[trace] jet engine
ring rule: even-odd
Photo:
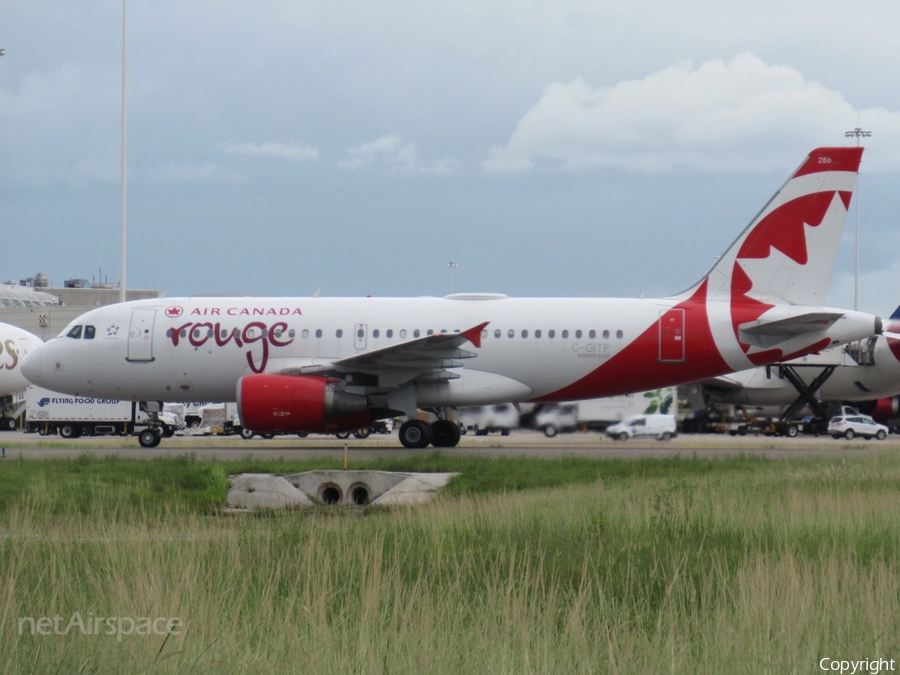
[[[895,396],[864,402],[851,402],[849,405],[856,407],[861,413],[867,414],[877,421],[890,426],[900,417],[900,397]]]
[[[365,396],[345,392],[338,388],[334,380],[320,377],[265,374],[257,374],[240,377],[237,387],[237,404],[242,427],[260,433],[290,433],[297,432],[332,433],[357,430],[371,426],[373,419]]]

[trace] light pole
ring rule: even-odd
[[[126,270],[126,199],[127,169],[127,123],[126,110],[127,54],[127,0],[123,0],[123,25],[122,34],[123,38],[122,61],[122,128],[121,151],[121,233],[119,301],[124,303],[127,299]]]
[[[454,292],[454,279],[455,269],[459,267],[459,264],[454,262],[448,262],[445,266],[450,269],[451,282],[450,287],[450,294],[452,295]]]
[[[856,222],[855,245],[855,274],[854,297],[854,310],[858,310],[859,280],[859,252],[860,230],[860,218],[859,220],[861,194],[860,183],[860,175],[858,171],[857,185],[856,206]],[[871,137],[872,131],[865,131],[860,127],[856,127],[854,130],[845,132],[845,137],[855,137],[857,148],[860,144],[860,138],[865,137]]]

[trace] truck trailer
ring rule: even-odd
[[[77,438],[81,436],[120,435],[137,435],[142,447],[155,447],[161,438],[172,436],[178,427],[177,419],[170,413],[162,412],[162,404],[156,404],[157,411],[146,409],[140,403],[69,395],[30,385],[26,388],[25,429],[26,433],[38,433],[42,435],[59,435],[64,438]],[[149,402],[148,407],[152,408],[155,402]]]

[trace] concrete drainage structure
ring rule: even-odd
[[[371,504],[420,504],[431,500],[434,496],[457,473],[403,473],[379,471],[336,470],[305,472],[283,476],[268,474],[239,474],[231,478],[232,486],[227,495],[228,506],[247,509],[260,508],[312,507],[319,505],[361,506]]]

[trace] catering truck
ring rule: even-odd
[[[176,416],[162,411],[161,404],[157,404],[159,409],[155,414],[144,406],[153,407],[153,402],[146,404],[128,401],[120,401],[62,394],[29,384],[26,390],[26,414],[25,431],[45,435],[57,434],[65,438],[76,438],[82,436],[115,435],[138,435],[141,446],[152,447],[158,444],[158,438],[171,436],[179,426]]]

